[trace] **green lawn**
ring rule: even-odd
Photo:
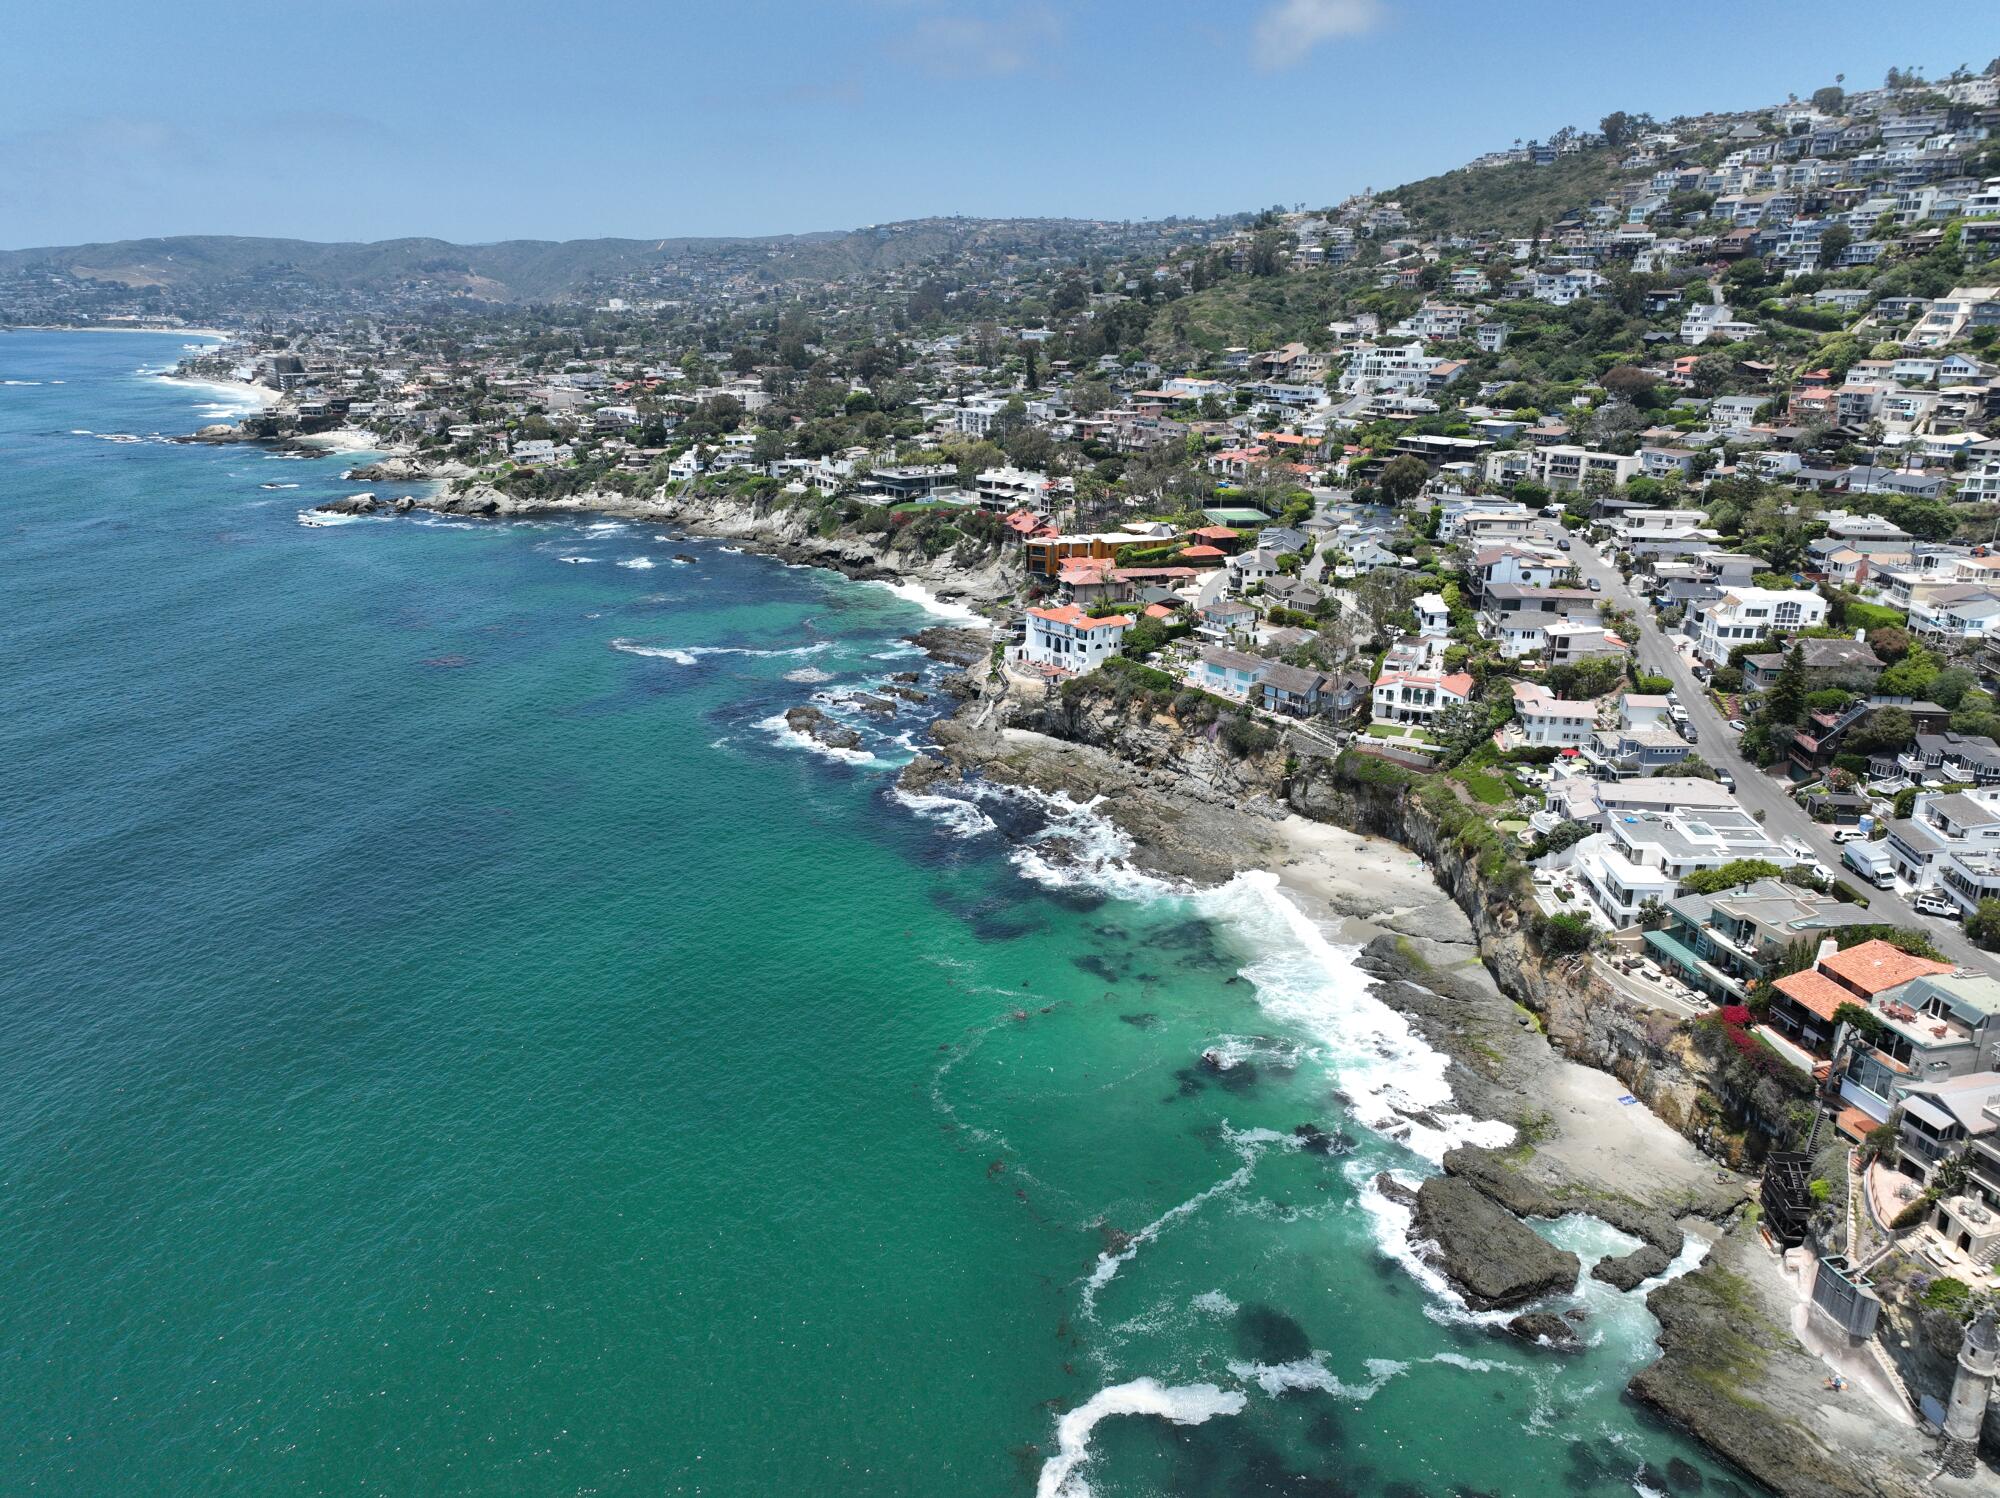
[[[1367,733],[1371,736],[1379,738],[1410,738],[1426,743],[1434,742],[1429,731],[1418,726],[1380,723],[1372,723],[1367,726]]]
[[[1454,776],[1463,783],[1476,800],[1485,805],[1501,805],[1513,799],[1513,794],[1506,782],[1500,778],[1479,770],[1468,770],[1462,767]]]

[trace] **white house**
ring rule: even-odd
[[[1690,602],[1685,629],[1694,642],[1697,654],[1712,666],[1724,665],[1734,645],[1789,631],[1819,626],[1825,622],[1828,604],[1818,593],[1807,590],[1776,590],[1753,587],[1735,587],[1713,600]]]
[[[1512,689],[1518,722],[1512,737],[1521,745],[1536,747],[1578,747],[1589,739],[1595,726],[1596,710],[1594,703],[1562,699],[1538,683],[1516,682]]]
[[[1576,844],[1572,863],[1589,898],[1614,929],[1632,924],[1648,904],[1665,907],[1686,875],[1743,859],[1762,859],[1782,866],[1798,861],[1772,840],[1750,814],[1736,806],[1667,812],[1634,810],[1609,818],[1605,830]]]
[[[1442,709],[1469,701],[1475,682],[1470,673],[1460,672],[1447,674],[1428,671],[1388,669],[1376,680],[1372,694],[1372,715],[1375,722],[1426,724]]]
[[[1413,607],[1417,617],[1419,635],[1428,638],[1447,638],[1450,633],[1448,606],[1441,594],[1431,592],[1420,595],[1414,600]]]
[[[1025,642],[1016,651],[1017,659],[1032,665],[1081,674],[1095,669],[1118,652],[1125,632],[1135,621],[1129,616],[1092,617],[1075,605],[1028,609]]]
[[[560,444],[548,439],[531,439],[514,442],[510,455],[516,463],[536,467],[556,465],[568,461],[572,454],[572,448],[566,444]]]

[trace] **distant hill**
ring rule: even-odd
[[[773,275],[829,278],[854,272],[891,269],[961,253],[1044,253],[1118,234],[1116,226],[1075,220],[927,219],[855,230],[743,238],[516,240],[466,246],[428,237],[344,243],[234,236],[182,236],[0,252],[0,279],[50,271],[113,286],[198,293],[261,283],[305,284],[329,291],[390,292],[422,287],[440,294],[504,302],[554,301],[597,286],[662,270],[733,272],[765,268]]]

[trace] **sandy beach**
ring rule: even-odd
[[[280,392],[265,386],[246,381],[213,379],[175,374],[162,374],[160,378],[197,389],[213,391],[234,402],[252,402],[264,410],[273,407],[282,399]]]
[[[293,439],[298,445],[319,448],[325,451],[339,453],[379,452],[383,447],[382,439],[362,429],[340,428],[324,432],[299,435]]]

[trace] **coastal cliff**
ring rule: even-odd
[[[1744,1069],[1724,1043],[1658,1009],[1648,1007],[1610,987],[1580,957],[1545,957],[1530,939],[1532,904],[1520,872],[1479,809],[1460,800],[1448,780],[1424,777],[1360,753],[1298,755],[1282,743],[1249,752],[1234,751],[1220,723],[1192,724],[1148,701],[1074,690],[1034,705],[1013,704],[1007,721],[1056,738],[1107,750],[1153,791],[1173,790],[1186,799],[1217,801],[1274,816],[1289,812],[1395,842],[1415,852],[1472,925],[1479,959],[1504,993],[1530,1013],[1555,1050],[1572,1060],[1616,1076],[1637,1099],[1712,1157],[1736,1168],[1762,1155],[1767,1139],[1787,1125],[1796,1097],[1777,1083]],[[1187,849],[1174,856],[1175,838],[1132,828],[1155,859],[1186,866]],[[1489,1057],[1446,1036],[1445,1048],[1476,1071]],[[1122,810],[1156,828],[1166,819],[1127,806]],[[1379,965],[1393,967],[1400,953],[1377,954]]]
[[[849,524],[827,525],[821,513],[809,505],[788,502],[784,496],[684,493],[661,488],[630,495],[616,490],[589,490],[557,498],[512,495],[491,485],[461,480],[442,483],[420,503],[436,512],[466,517],[503,519],[555,514],[602,515],[668,526],[689,534],[724,541],[795,564],[827,567],[857,579],[912,583],[939,598],[990,606],[1011,597],[1017,585],[1006,548],[997,543],[962,536],[941,547],[915,527],[868,531]],[[398,456],[353,471],[357,481],[452,477],[412,459]]]
[[[1740,1207],[1749,1186],[1734,1169],[1756,1158],[1798,1102],[1789,1088],[1744,1066],[1721,1036],[1625,997],[1574,957],[1546,957],[1532,941],[1533,901],[1480,809],[1461,802],[1447,780],[1411,774],[1367,754],[1300,754],[1285,745],[1233,748],[1224,718],[1182,717],[1156,698],[1077,685],[1051,694],[1004,688],[989,672],[987,693],[937,727],[939,757],[919,760],[914,781],[973,774],[1094,802],[1134,839],[1133,861],[1154,872],[1211,883],[1249,866],[1284,869],[1286,815],[1391,841],[1419,856],[1463,934],[1455,940],[1444,911],[1407,908],[1386,880],[1330,900],[1333,909],[1389,928],[1365,945],[1360,964],[1378,978],[1377,992],[1452,1060],[1453,1097],[1473,1113],[1514,1123],[1521,1137],[1508,1151],[1453,1150],[1444,1167],[1517,1219],[1585,1210],[1640,1238],[1641,1247],[1592,1271],[1620,1289],[1645,1291],[1661,1326],[1662,1357],[1633,1378],[1630,1393],[1774,1492],[1806,1498],[1912,1498],[1925,1487],[1929,1450],[1918,1433],[1849,1395],[1842,1404],[1824,1391],[1825,1366],[1790,1330],[1797,1295]],[[1599,1093],[1581,1118],[1559,1101],[1580,1066],[1611,1075],[1713,1163],[1678,1176],[1620,1143],[1616,1099]],[[1690,1231],[1712,1243],[1703,1264],[1663,1283],[1656,1281]],[[1477,1293],[1487,1267],[1439,1242],[1441,1268]],[[1472,1199],[1434,1187],[1431,1216]],[[1518,1336],[1540,1329],[1524,1317]]]

